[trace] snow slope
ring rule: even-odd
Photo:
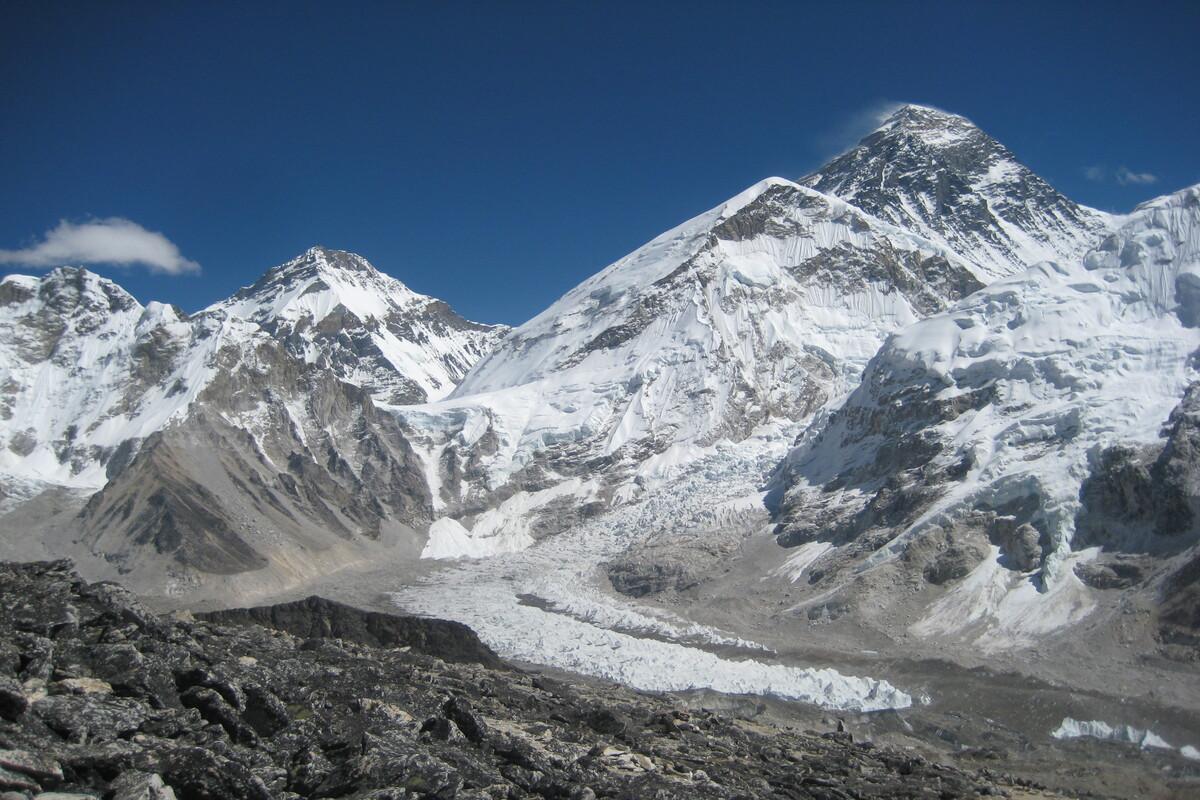
[[[979,287],[966,265],[946,250],[861,212],[843,202],[782,179],[771,178],[666,233],[579,285],[541,314],[508,334],[444,402],[397,410],[427,463],[436,508],[460,520],[464,531],[474,533],[471,516],[516,492],[527,498],[522,514],[539,507],[563,516],[563,503],[603,505],[636,494],[638,475],[662,458],[682,458],[722,439],[738,440],[771,418],[801,419],[854,383],[863,366],[889,332],[943,307]],[[581,481],[582,490],[567,499],[545,490],[569,480]],[[510,516],[505,525],[529,524]]]
[[[1025,564],[995,547],[912,627],[920,636],[967,632],[994,647],[1024,643],[1083,618],[1091,608],[1091,592],[1073,569],[1097,554],[1074,540],[1083,484],[1094,472],[1098,455],[1111,445],[1162,448],[1166,421],[1198,374],[1193,357],[1200,345],[1200,292],[1200,187],[1193,187],[1138,206],[1122,227],[1076,263],[1045,263],[993,284],[946,311],[905,328],[891,337],[867,368],[862,384],[828,420],[805,437],[782,471],[787,492],[781,517],[785,539],[796,543],[818,539],[843,545],[881,524],[889,526],[891,539],[858,567],[867,570],[894,559],[929,531],[962,529],[973,518],[987,520],[993,542],[1016,548],[1013,530],[1029,524],[1040,552]]]

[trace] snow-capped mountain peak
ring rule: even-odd
[[[21,478],[95,488],[105,481],[105,466],[125,442],[138,440],[161,427],[192,400],[203,385],[209,346],[188,350],[191,328],[179,310],[157,302],[144,307],[118,284],[80,267],[60,267],[39,278],[13,275],[0,282],[0,466],[1,471]]]
[[[981,131],[965,117],[928,106],[916,104],[905,104],[890,114],[875,130],[872,135],[888,132],[896,132],[901,131],[919,136],[927,146],[950,145],[961,141]]]
[[[1074,261],[1083,255],[1101,235],[1120,222],[1112,216],[1074,203],[1021,163],[1012,152],[962,116],[919,105],[906,105],[895,111],[856,146],[800,182],[839,197],[872,214],[949,247],[969,261],[984,282],[1015,273],[1041,260]]]
[[[82,267],[64,266],[53,269],[40,279],[31,276],[9,275],[3,279],[7,299],[11,302],[20,296],[30,300],[35,296],[48,309],[64,314],[115,313],[141,307],[136,299],[117,284]]]
[[[910,305],[945,303],[947,297],[916,299],[916,294],[946,292],[954,299],[977,287],[965,265],[946,249],[867,214],[837,198],[781,178],[768,178],[662,235],[578,285],[541,314],[513,331],[501,347],[481,361],[455,392],[456,398],[552,377],[579,365],[594,381],[612,372],[611,380],[624,380],[632,362],[645,371],[655,362],[676,363],[666,352],[677,346],[688,353],[726,348],[740,358],[750,330],[764,323],[762,347],[779,341],[802,347],[814,346],[835,360],[850,359],[855,374],[888,331],[916,317]],[[909,257],[939,259],[953,282],[965,277],[969,285],[944,286],[931,274],[924,290],[920,279],[898,288],[899,271],[888,272],[886,262]],[[751,321],[750,298],[765,301],[764,317]],[[624,351],[637,342],[637,358]],[[872,295],[872,301],[856,297],[859,291]],[[843,311],[857,320],[848,324]]]
[[[315,246],[293,259],[269,270],[257,281],[216,306],[236,316],[261,322],[274,318],[294,320],[306,315],[321,318],[339,304],[363,319],[386,316],[390,309],[407,307],[417,301],[429,299],[415,293],[398,280],[380,272],[363,257],[350,252]]]
[[[290,352],[310,363],[327,364],[340,378],[365,388],[380,402],[405,404],[437,399],[448,394],[471,367],[507,329],[466,321],[442,301],[414,292],[398,280],[379,271],[361,255],[318,246],[266,272],[258,281],[207,311],[251,321],[284,343]]]
[[[445,401],[402,411],[415,448],[426,463],[436,510],[451,516],[435,530],[429,554],[498,552],[527,545],[538,535],[557,530],[580,509],[603,507],[611,497],[632,498],[654,473],[666,474],[719,441],[742,441],[761,425],[802,419],[856,382],[862,367],[890,333],[981,287],[965,263],[943,247],[860,211],[848,203],[787,180],[768,178],[658,237],[578,285],[541,314],[508,334]],[[470,513],[495,503],[500,496],[505,507],[486,518],[469,519]]]
[[[265,341],[277,343],[297,365],[313,365],[385,402],[418,402],[446,394],[505,329],[465,321],[439,300],[415,293],[356,254],[314,247],[301,256],[275,268],[235,296],[191,316],[170,305],[152,301],[144,306],[116,283],[80,267],[59,267],[40,277],[9,275],[0,282],[0,473],[9,481],[32,481],[96,489],[136,452],[144,439],[185,416],[216,375],[246,361],[253,364]],[[261,369],[257,384],[243,387],[249,395],[272,387]]]

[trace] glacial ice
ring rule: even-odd
[[[393,601],[406,611],[453,619],[469,624],[501,656],[609,679],[651,692],[705,688],[735,694],[760,694],[813,703],[830,708],[870,711],[911,706],[912,696],[884,680],[844,675],[836,670],[798,667],[774,662],[769,651],[760,645],[597,590],[597,566],[632,543],[657,531],[731,524],[730,514],[762,524],[760,485],[796,428],[771,426],[745,442],[720,442],[697,461],[666,470],[640,498],[523,551],[475,561],[458,562],[434,573],[421,583],[392,593]],[[745,657],[720,656],[704,648],[713,646],[738,647],[752,654]]]

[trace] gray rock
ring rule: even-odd
[[[1029,523],[1022,523],[1003,539],[1002,546],[1002,551],[1008,566],[1022,572],[1030,572],[1041,567],[1043,556],[1040,532]]]
[[[38,792],[41,788],[39,784],[29,776],[0,766],[0,790],[14,790],[20,792]]]
[[[461,697],[452,697],[443,704],[442,710],[448,720],[453,722],[468,740],[475,743],[481,743],[487,736],[487,728],[483,721],[473,710],[468,700]]]
[[[245,709],[242,713],[242,720],[261,736],[271,736],[288,726],[290,720],[286,706],[275,694],[264,688],[254,684],[247,684],[245,688],[246,701]]]
[[[100,741],[117,738],[135,732],[147,716],[147,710],[136,699],[100,696],[55,695],[41,699],[33,705],[33,712],[50,728],[73,741],[80,742]]]
[[[64,777],[62,769],[59,762],[45,755],[22,750],[0,749],[0,767],[27,775],[41,782],[61,782]]]
[[[983,560],[984,554],[977,549],[968,545],[952,545],[942,552],[925,568],[923,573],[927,581],[936,585],[940,585],[963,578],[977,565]]]
[[[221,726],[229,736],[238,741],[252,743],[256,737],[251,729],[243,724],[236,709],[227,703],[225,699],[215,690],[200,686],[191,686],[182,692],[179,697],[180,702],[187,708],[195,708],[206,721]]]
[[[337,638],[377,647],[406,647],[453,662],[477,663],[497,667],[502,663],[493,651],[481,642],[473,631],[465,625],[451,621],[393,615],[361,610],[317,596],[312,596],[304,600],[264,607],[218,611],[201,614],[200,618],[223,624],[260,624],[305,638]]]
[[[113,782],[111,788],[113,793],[110,800],[176,800],[176,795],[173,789],[165,784],[159,774],[134,771],[130,771],[122,774]]]
[[[17,719],[29,708],[29,702],[21,685],[14,679],[0,676],[0,717],[12,721]]]
[[[464,782],[458,771],[442,761],[426,754],[414,754],[404,761],[405,776],[403,784],[404,788],[421,796],[437,798],[454,798]]]
[[[1087,562],[1078,564],[1074,568],[1074,572],[1085,584],[1101,590],[1122,589],[1132,587],[1144,580],[1145,576],[1143,569],[1136,564],[1120,562],[1101,563],[1097,562]]]
[[[772,797],[779,786],[841,787],[848,795],[869,797],[970,796],[978,787],[1009,785],[956,767],[915,760],[883,746],[864,750],[846,740],[809,735],[759,722],[750,730],[736,720],[680,706],[671,696],[642,695],[598,683],[574,684],[468,661],[456,663],[390,644],[386,637],[406,630],[403,618],[370,622],[324,601],[304,606],[304,630],[357,632],[362,640],[300,637],[241,618],[236,624],[165,617],[133,625],[119,593],[97,591],[48,564],[0,565],[0,643],[13,638],[11,609],[19,603],[68,601],[79,610],[79,627],[60,628],[49,656],[52,675],[85,678],[121,663],[133,671],[120,685],[160,687],[164,675],[167,687],[125,697],[89,693],[46,696],[15,721],[0,723],[0,734],[23,745],[0,755],[0,789],[30,794],[52,790],[120,800],[259,800],[308,797],[392,798],[674,797],[683,791],[699,800]],[[670,765],[704,764],[717,783],[697,781]],[[117,625],[127,632],[123,644],[94,647],[91,641]],[[260,615],[265,623],[298,624],[294,607]],[[806,754],[795,761],[779,756],[792,751]],[[420,735],[412,720],[427,719]]]

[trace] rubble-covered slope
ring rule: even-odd
[[[298,636],[225,613],[212,621],[154,616],[117,584],[86,584],[60,563],[0,564],[0,790],[27,797],[53,791],[89,796],[191,800],[348,797],[353,798],[731,798],[917,797],[932,794],[947,798],[1011,792],[1028,797],[1040,794],[993,773],[979,774],[931,762],[909,751],[857,743],[849,733],[810,734],[690,708],[671,696],[640,695],[606,685],[572,684],[504,668],[463,625],[390,616],[388,647],[352,634],[368,623],[364,613],[324,601],[278,609],[281,617],[309,622],[311,635]],[[353,622],[327,639],[321,624],[336,619]]]
[[[236,361],[227,366],[185,418],[148,438],[137,456],[90,499],[78,518],[62,524],[83,531],[83,546],[134,587],[156,593],[200,590],[219,594],[222,587],[240,597],[252,597],[311,580],[331,570],[371,558],[418,554],[417,534],[430,520],[431,508],[423,472],[394,416],[381,412],[365,390],[339,380],[324,370],[292,360],[279,345],[265,342],[249,354],[235,349]]]

